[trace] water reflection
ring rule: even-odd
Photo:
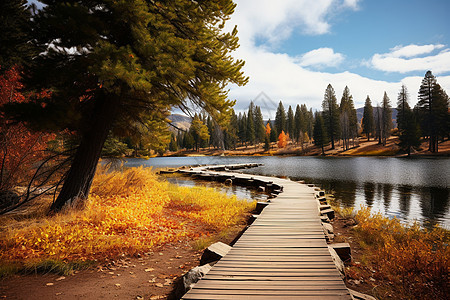
[[[365,200],[367,205],[367,206],[372,207],[373,203],[374,203],[375,189],[375,184],[371,182],[367,182],[363,184]]]
[[[183,157],[177,158],[163,157],[146,160],[128,160],[127,166],[141,165],[159,167],[170,167],[194,164],[201,164],[264,163],[263,167],[245,170],[244,172],[271,176],[285,176],[297,180],[304,180],[308,183],[313,183],[334,194],[343,207],[353,207],[358,208],[362,205],[370,207],[374,210],[391,217],[395,216],[405,221],[416,220],[425,224],[433,224],[438,223],[450,229],[449,193],[450,187],[450,158],[435,158],[431,159],[423,158],[412,159],[361,157],[220,157]]]
[[[255,200],[260,201],[267,201],[267,195],[263,193],[258,192],[255,190],[249,189],[239,186],[234,185],[232,186],[227,186],[223,184],[209,181],[195,180],[188,177],[177,177],[165,176],[166,180],[172,184],[176,184],[180,186],[194,187],[195,186],[205,186],[213,188],[228,195],[235,195],[241,199],[245,199],[251,201]]]

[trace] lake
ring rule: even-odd
[[[242,172],[264,175],[288,177],[294,180],[304,180],[308,183],[314,183],[328,192],[333,192],[341,206],[358,208],[362,205],[371,207],[373,211],[380,212],[389,217],[396,217],[406,222],[415,220],[427,226],[438,223],[446,228],[450,228],[450,158],[416,158],[412,159],[387,157],[284,157],[276,156],[246,157],[206,156],[204,157],[158,157],[147,160],[139,159],[127,159],[126,166],[151,166],[155,168],[200,164],[264,163],[262,167],[242,170]]]

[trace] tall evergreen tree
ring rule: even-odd
[[[256,137],[255,132],[255,115],[254,110],[255,110],[253,102],[251,102],[247,113],[247,130],[246,134],[247,140],[251,146],[255,144]]]
[[[230,17],[236,6],[231,0],[193,1],[186,0],[161,2],[136,0],[124,1],[90,1],[86,0],[70,1],[41,0],[45,5],[34,19],[34,28],[38,34],[35,41],[42,54],[33,61],[32,82],[35,89],[46,88],[51,89],[52,93],[46,104],[34,103],[17,107],[15,117],[51,129],[60,130],[66,128],[79,134],[81,141],[58,197],[51,207],[52,211],[60,211],[65,205],[75,206],[87,197],[105,139],[111,129],[120,129],[124,135],[131,123],[149,119],[163,122],[171,107],[178,106],[185,109],[188,101],[205,109],[213,116],[228,111],[234,102],[227,99],[227,92],[223,89],[228,83],[245,84],[247,80],[241,71],[244,62],[233,58],[229,53],[239,47],[236,28],[231,32],[224,32],[223,25]]]
[[[397,103],[397,127],[399,131],[403,130],[406,128],[407,124],[409,118],[406,116],[407,112],[407,111],[411,111],[411,109],[408,102],[409,100],[409,95],[406,86],[402,83],[401,89],[398,94]]]
[[[403,84],[398,94],[397,103],[397,126],[399,134],[399,146],[410,156],[412,147],[416,149],[420,146],[420,129],[419,124],[415,115],[412,111],[409,105],[409,95],[406,86]]]
[[[355,138],[357,134],[357,121],[356,110],[354,107],[353,99],[349,89],[347,86],[344,89],[339,109],[340,113],[340,129],[343,142],[343,146],[344,150],[349,149],[349,140]]]
[[[322,155],[325,155],[324,148],[327,143],[328,145],[328,139],[327,132],[322,115],[322,113],[318,112],[317,112],[315,116],[314,129],[313,133],[314,143],[317,147],[320,147],[322,151]]]
[[[389,97],[388,97],[386,92],[385,91],[382,103],[381,112],[381,120],[382,118],[381,128],[382,144],[385,146],[390,135],[390,132],[392,128],[392,110]]]
[[[448,123],[448,96],[437,83],[436,78],[429,70],[422,81],[419,91],[419,99],[417,106],[421,116],[423,133],[429,137],[429,151],[434,152],[438,152],[438,147],[439,133],[442,128],[446,128]]]
[[[238,121],[238,117],[235,112],[232,108],[231,113],[230,122],[226,128],[225,130],[224,137],[225,148],[228,149],[236,149],[236,147],[238,136],[239,125]]]
[[[367,136],[368,141],[370,141],[370,135],[373,134],[374,128],[374,120],[373,109],[370,97],[368,96],[367,96],[364,107],[362,123],[362,132],[366,134]]]
[[[270,136],[269,139],[270,137],[270,142],[277,142],[278,136],[277,129],[276,131],[276,126],[271,126]],[[273,125],[273,124],[269,118],[268,123],[269,124]]]
[[[4,1],[0,1],[0,26],[1,30],[0,37],[0,72],[5,71],[16,65],[21,65],[28,64],[33,56],[36,54],[36,49],[30,42],[32,38],[31,12],[26,0],[6,0]]]
[[[277,133],[281,133],[282,131],[286,131],[286,121],[287,123],[286,117],[286,113],[283,105],[281,101],[280,101],[278,106],[277,109],[275,119],[275,126]]]
[[[263,142],[265,138],[265,127],[261,110],[259,106],[256,106],[255,109],[255,133],[256,141],[259,143]]]
[[[293,137],[297,143],[299,142],[300,134],[304,132],[305,131],[304,126],[304,118],[301,110],[300,105],[297,104],[294,117],[294,133]]]
[[[323,115],[324,122],[326,127],[328,137],[331,142],[331,149],[335,149],[334,141],[338,138],[340,130],[339,127],[339,108],[337,102],[336,96],[335,95],[335,91],[330,83],[325,90],[324,99],[322,103]]]
[[[291,106],[289,106],[287,116],[287,124],[286,128],[287,132],[291,138],[294,138],[294,130],[295,126],[294,119],[294,114]]]

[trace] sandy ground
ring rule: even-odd
[[[85,270],[79,271],[72,275],[66,276],[61,276],[53,274],[17,275],[0,281],[0,299],[126,299],[170,299],[169,295],[174,288],[174,282],[187,271],[198,265],[201,255],[201,251],[194,251],[190,245],[185,242],[173,245],[168,245],[161,249],[150,252],[138,257],[129,258],[125,257],[109,261],[108,263]]]

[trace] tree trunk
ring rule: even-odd
[[[56,200],[52,205],[50,209],[52,213],[60,211],[67,206],[73,207],[82,205],[85,199],[87,199],[92,182],[104,143],[110,130],[118,111],[120,104],[118,97],[112,97],[107,99],[104,95],[101,98],[97,98],[94,110],[91,119],[91,125],[88,130],[84,132],[81,141],[61,190]]]

